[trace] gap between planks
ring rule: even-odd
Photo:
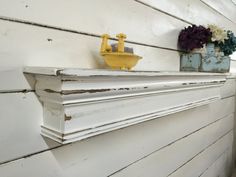
[[[144,2],[141,1],[143,0],[134,0],[134,1],[150,8],[157,11],[161,12],[165,14],[181,21],[190,24],[188,25],[193,25],[193,23],[191,23],[191,22],[179,17],[164,11],[164,10],[159,9],[154,6],[148,4]],[[236,23],[217,10],[208,4],[206,3],[202,0],[199,1],[202,3],[204,3],[202,4],[213,10],[218,14],[225,18],[234,24],[236,24]]]
[[[0,20],[11,22],[13,22],[21,24],[29,25],[37,27],[47,28],[48,29],[55,30],[72,33],[81,35],[88,36],[92,37],[101,38],[101,35],[97,34],[84,32],[70,29],[55,26],[39,23],[30,21],[19,19],[2,16],[0,16]],[[183,52],[183,51],[176,49],[164,47],[153,45],[145,43],[135,42],[136,41],[125,40],[126,43],[142,46],[154,48],[166,50],[170,51]],[[117,39],[115,38],[108,38],[115,41],[117,41]]]
[[[191,23],[191,22],[176,16],[165,11],[157,8],[154,6],[153,6],[141,1],[142,0],[134,0],[134,1],[143,5],[152,9],[160,12],[164,14],[174,18],[181,21],[186,23],[190,25],[193,25],[193,23]]]
[[[185,165],[190,162],[196,157],[205,151],[210,147],[217,143],[217,142],[228,134],[235,129],[230,129],[230,130],[226,132],[226,133],[221,136],[216,140],[212,143],[196,154],[191,158],[176,169],[169,174],[168,173],[167,177],[174,173],[184,166]]]
[[[4,90],[0,91],[0,94],[4,94],[15,93],[22,93],[26,94],[27,93],[32,93],[30,92],[34,93],[35,91],[36,90],[28,89],[21,89],[19,90]]]

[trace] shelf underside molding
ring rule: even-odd
[[[25,74],[31,74],[35,76],[36,81],[35,90],[44,107],[44,114],[43,123],[41,131],[42,135],[46,136],[56,141],[64,144],[80,140],[103,133],[158,118],[181,111],[208,104],[221,98],[220,91],[220,87],[225,83],[227,75],[222,74],[196,73],[168,72],[123,71],[82,69],[70,68],[59,68],[25,67],[24,70]]]

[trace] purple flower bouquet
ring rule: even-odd
[[[187,27],[182,30],[181,31],[178,38],[178,48],[183,51],[186,52],[191,52],[192,50],[202,48],[204,44],[206,44],[211,38],[212,34],[209,28],[205,28],[205,27],[200,25],[200,26],[193,25]]]

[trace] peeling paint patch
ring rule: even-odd
[[[49,89],[44,89],[45,92],[52,93],[58,93],[64,95],[77,94],[90,93],[105,92],[112,90],[110,89],[99,89],[83,90],[76,90],[60,91],[56,91]]]
[[[65,121],[68,121],[72,119],[72,116],[67,116],[65,113],[64,118],[65,116]]]
[[[120,88],[117,90],[130,90],[130,88]]]
[[[59,92],[49,89],[44,89],[45,92],[52,93],[59,93]]]
[[[73,79],[63,79],[60,81],[66,82],[70,82],[77,81],[79,80]]]

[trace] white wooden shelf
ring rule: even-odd
[[[36,82],[35,88],[36,92],[43,104],[44,110],[44,114],[43,123],[41,131],[42,135],[46,136],[56,141],[64,144],[76,141],[103,133],[118,129],[181,111],[208,104],[220,98],[220,88],[225,82],[227,76],[223,74],[207,73],[165,72],[122,71],[106,70],[99,70],[66,68],[24,67],[24,74],[31,74],[35,76]]]

